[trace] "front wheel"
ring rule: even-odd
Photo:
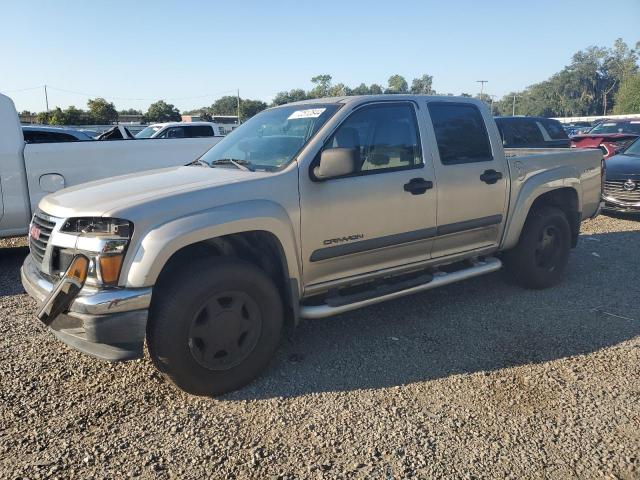
[[[571,245],[571,229],[566,216],[564,212],[556,207],[544,206],[532,211],[526,221],[518,243],[515,248],[505,253],[505,261],[507,269],[516,282],[527,288],[542,289],[556,285],[561,282],[565,274]]]
[[[229,258],[211,258],[195,262],[171,274],[171,279],[158,286],[154,296],[147,331],[148,348],[155,364],[170,380],[183,390],[196,395],[219,395],[242,387],[258,376],[267,365],[278,347],[283,321],[283,309],[279,293],[273,282],[261,269],[241,260]]]

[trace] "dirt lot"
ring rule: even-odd
[[[259,380],[241,391],[217,400],[191,397],[171,387],[154,370],[148,358],[125,364],[107,364],[75,352],[58,343],[34,318],[35,303],[22,292],[18,270],[27,250],[17,247],[0,249],[0,478],[120,478],[131,475],[146,478],[481,478],[640,478],[640,220],[602,217],[584,224],[579,246],[571,255],[569,276],[559,288],[531,292],[513,286],[499,273],[321,321],[305,321],[285,339],[275,361]]]

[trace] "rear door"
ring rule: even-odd
[[[437,233],[432,252],[434,258],[486,247],[497,246],[501,237],[507,204],[507,185],[508,172],[502,148],[498,145],[492,147],[490,138],[499,138],[497,131],[490,137],[485,122],[491,119],[488,112],[482,112],[474,103],[460,103],[449,101],[433,101],[428,103],[427,111],[433,127],[433,133],[436,145],[434,165],[437,182]]]

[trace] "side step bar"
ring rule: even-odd
[[[440,272],[435,274],[431,280],[424,283],[401,290],[345,304],[336,304],[333,306],[327,304],[308,306],[302,305],[300,308],[300,318],[315,319],[328,317],[385,301],[428,290],[496,271],[502,267],[502,263],[498,258],[491,257],[480,261],[476,261],[473,265],[468,268],[449,273]]]

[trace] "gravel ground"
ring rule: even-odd
[[[146,478],[483,478],[640,478],[640,220],[601,216],[584,224],[579,246],[571,255],[569,277],[560,287],[540,292],[523,290],[507,283],[502,272],[325,320],[303,322],[284,341],[275,361],[260,379],[243,390],[219,399],[192,398],[169,385],[155,372],[148,358],[124,364],[106,364],[66,348],[33,319],[36,305],[20,288],[18,268],[27,251],[19,247],[0,249],[0,478],[120,478],[131,475]]]

